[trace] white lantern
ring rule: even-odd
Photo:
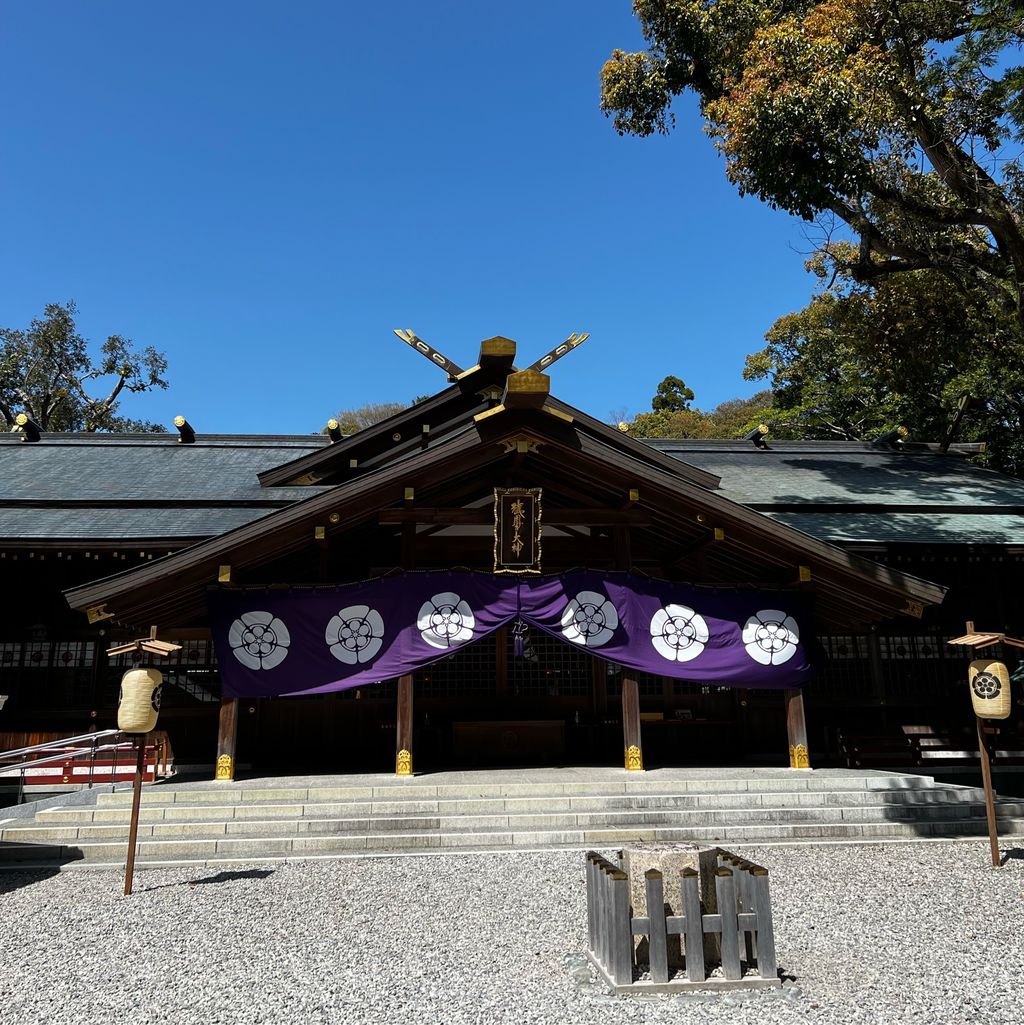
[[[157,669],[148,668],[130,670],[123,675],[118,705],[118,728],[124,732],[131,734],[145,734],[153,730],[157,724],[163,680],[162,674]]]
[[[1011,711],[1011,685],[1007,667],[1002,662],[986,660],[976,660],[971,662],[969,669],[969,681],[974,712],[980,718],[997,720],[1008,719]]]

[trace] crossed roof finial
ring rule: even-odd
[[[500,336],[485,340],[481,345],[480,361],[475,367],[465,370],[438,350],[422,340],[410,329],[393,329],[396,336],[448,374],[449,381],[453,381],[478,369],[483,364],[500,356],[502,362],[507,362],[507,372],[516,371],[512,364],[515,353],[515,342]],[[549,367],[588,339],[590,334],[573,332],[568,338],[529,366],[528,371],[545,372]]]

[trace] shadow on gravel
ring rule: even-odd
[[[1000,863],[1002,866],[1013,860],[1020,860],[1024,861],[1024,848],[1011,848],[1003,853]]]
[[[39,883],[58,874],[60,870],[59,866],[41,867],[35,867],[7,866],[4,872],[0,872],[0,896],[10,893],[18,889]]]
[[[201,878],[184,880],[179,882],[162,884],[155,886],[145,887],[142,892],[147,892],[159,889],[177,886],[188,886],[193,887],[199,885],[217,884],[239,880],[253,879],[261,881],[274,873],[275,869],[249,869],[247,870],[221,871],[213,875]]]

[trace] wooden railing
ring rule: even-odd
[[[679,889],[670,895],[679,913],[672,913],[666,906],[666,881],[662,873],[653,869],[645,873],[647,917],[633,917],[628,876],[621,866],[592,851],[586,854],[588,925],[588,954],[609,982],[619,990],[708,988],[779,987],[767,870],[726,851],[719,850],[714,880],[715,909],[702,907],[700,880],[696,869],[685,869],[668,884]],[[638,969],[634,937],[647,938],[650,983],[635,982]],[[685,977],[671,977],[669,951],[670,941],[679,949],[680,939],[685,956]],[[708,978],[715,965],[708,963],[705,953],[710,950],[720,950],[721,979]]]

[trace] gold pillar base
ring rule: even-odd
[[[641,750],[637,745],[632,745],[626,749],[624,759],[625,769],[628,771],[643,771],[643,763]]]
[[[233,781],[235,773],[234,759],[231,755],[223,754],[217,758],[215,773],[215,780],[220,781]]]
[[[396,754],[396,765],[395,774],[399,776],[410,776],[413,774],[412,767],[412,756],[410,750],[402,749]]]
[[[790,745],[789,751],[790,761],[790,767],[798,769],[811,769],[808,749],[805,744],[799,744],[797,745]]]

